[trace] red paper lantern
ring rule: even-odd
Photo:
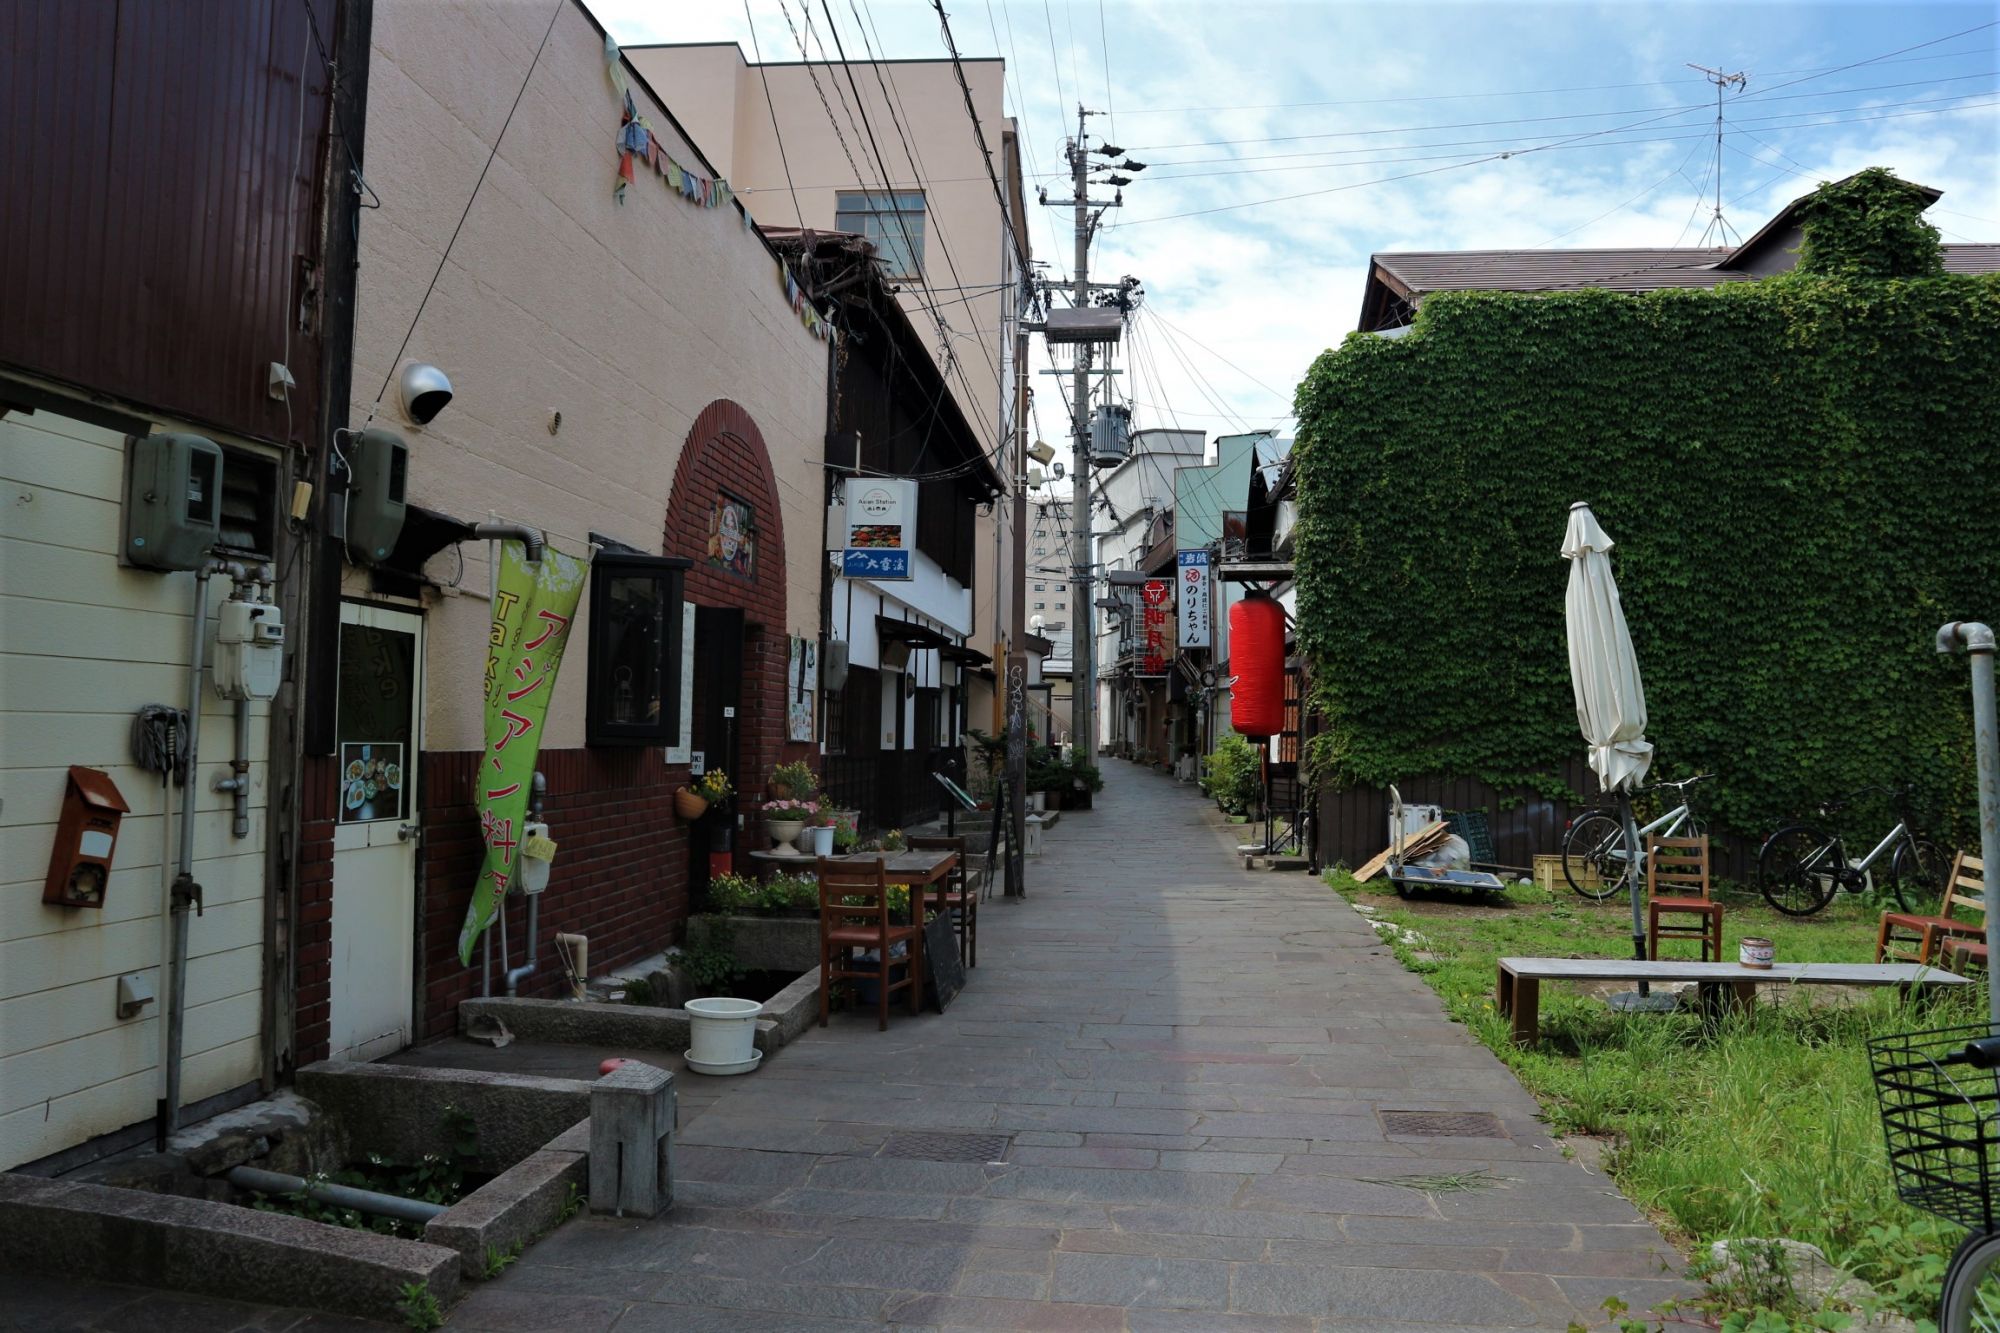
[[[1236,677],[1231,687],[1231,718],[1234,729],[1248,738],[1266,738],[1283,730],[1285,654],[1285,611],[1268,593],[1255,592],[1230,608],[1230,667]]]

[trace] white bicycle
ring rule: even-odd
[[[1633,854],[1627,845],[1624,824],[1616,811],[1598,808],[1573,818],[1565,835],[1562,855],[1565,880],[1578,895],[1594,901],[1604,901],[1622,891]],[[1678,781],[1661,781],[1648,790],[1674,789],[1680,804],[1639,829],[1638,871],[1643,878],[1646,869],[1644,846],[1647,836],[1705,836],[1706,821],[1692,810],[1687,789],[1714,776],[1706,773]]]

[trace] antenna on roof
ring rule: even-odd
[[[1711,219],[1697,244],[1706,247],[1712,233],[1718,244],[1730,243],[1732,234],[1736,244],[1741,244],[1742,236],[1725,221],[1722,210],[1723,103],[1725,89],[1733,86],[1740,92],[1747,84],[1747,71],[1729,73],[1687,62],[1687,67],[1699,71],[1716,89],[1715,149],[1712,173],[1715,184],[1715,196]]]

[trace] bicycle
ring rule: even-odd
[[[1898,819],[1894,827],[1859,861],[1849,862],[1843,839],[1802,822],[1781,827],[1765,841],[1758,858],[1758,888],[1766,900],[1782,914],[1804,917],[1822,910],[1841,889],[1858,894],[1878,886],[1870,871],[1886,855],[1890,855],[1885,887],[1897,910],[1910,911],[1912,894],[1920,904],[1935,901],[1942,889],[1946,860],[1940,848],[1912,832],[1908,803],[1911,786],[1896,788],[1868,788],[1820,807],[1821,817],[1829,818],[1847,808],[1856,797],[1875,791],[1893,791]]]
[[[1940,1333],[2000,1330],[2000,1218],[1996,1218],[1995,1158],[2000,1148],[2000,1082],[2000,1040],[1985,1023],[1878,1038],[1868,1045],[1896,1192],[1904,1202],[1970,1230],[1953,1255],[1942,1286],[1938,1322]]]
[[[1620,891],[1630,862],[1623,821],[1616,811],[1599,808],[1587,812],[1572,821],[1565,835],[1562,854],[1564,878],[1578,895],[1594,901],[1606,900]],[[1639,872],[1645,874],[1644,840],[1648,835],[1677,836],[1685,829],[1688,836],[1706,836],[1706,821],[1693,812],[1687,793],[1688,789],[1715,776],[1712,772],[1676,781],[1660,781],[1647,791],[1673,788],[1680,804],[1638,830],[1640,841]]]

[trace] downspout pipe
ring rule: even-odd
[[[1985,932],[1989,959],[2000,955],[2000,885],[1992,869],[2000,864],[2000,723],[1996,723],[1995,670],[1996,638],[1993,628],[1979,622],[1951,622],[1939,629],[1935,645],[1941,655],[1965,650],[1970,657],[1978,789],[1981,854],[1988,871],[1985,883]],[[2000,987],[1989,986],[1989,1020],[1995,1032],[2000,1034]]]
[[[315,1202],[424,1225],[447,1211],[446,1205],[401,1197],[329,1182],[311,1181],[295,1176],[247,1166],[239,1166],[228,1171],[225,1176],[230,1184],[246,1191],[273,1196],[302,1196]]]
[[[274,567],[211,559],[195,571],[195,596],[193,609],[187,701],[188,719],[186,757],[187,784],[182,788],[176,854],[176,874],[169,891],[169,912],[171,921],[170,988],[164,1094],[156,1111],[156,1135],[159,1148],[164,1151],[167,1139],[179,1129],[180,1122],[187,958],[189,949],[189,911],[202,912],[202,888],[192,875],[196,804],[195,794],[207,633],[209,580],[216,574],[225,574],[238,584],[257,584],[269,589],[275,582]]]
[[[526,560],[530,563],[537,563],[542,559],[545,543],[544,535],[541,530],[525,525],[511,522],[489,521],[473,525],[472,535],[479,538],[494,540],[518,540],[524,543]]]
[[[536,969],[539,906],[542,892],[524,894],[527,900],[526,943],[523,964],[507,970],[504,977],[506,994],[510,999],[516,995],[519,983],[535,973]],[[538,770],[533,773],[529,811],[529,821],[540,822],[543,816],[547,785],[545,775]],[[504,913],[504,900],[500,907]]]

